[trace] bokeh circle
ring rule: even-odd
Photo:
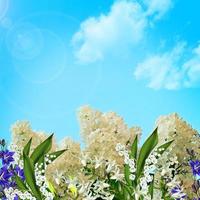
[[[101,82],[102,74],[102,69],[101,64],[96,64],[95,68],[93,64],[83,65],[78,65],[74,57],[71,42],[72,36],[80,27],[80,21],[73,18],[62,13],[49,12],[32,14],[17,21],[12,21],[13,26],[8,31],[6,39],[7,52],[10,59],[9,69],[10,73],[9,76],[4,76],[4,84],[2,88],[2,92],[7,99],[13,106],[17,107],[19,111],[38,118],[57,118],[66,117],[66,114],[75,110],[81,105],[89,103],[91,99],[96,98],[96,90]]]
[[[10,30],[7,36],[7,46],[13,58],[13,65],[17,73],[25,80],[29,82],[38,84],[47,83],[56,79],[62,72],[66,66],[66,48],[64,43],[60,37],[52,31],[44,29],[40,29],[28,23],[21,23]]]
[[[10,29],[7,35],[7,39],[6,40],[8,49],[14,58],[20,60],[28,60],[32,59],[38,55],[40,53],[43,46],[43,36],[40,29],[29,23],[19,23]]]

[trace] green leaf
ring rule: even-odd
[[[53,199],[54,200],[60,200],[60,196],[59,198],[56,194]]]
[[[129,177],[131,173],[130,172],[130,167],[126,164],[125,163],[124,170],[125,179],[128,185],[132,185],[132,182]]]
[[[36,147],[36,148],[33,152],[31,156],[32,161],[33,159],[34,164],[38,162],[41,157],[46,154],[51,150],[52,144],[53,134],[50,136],[49,136],[46,140]]]
[[[132,191],[130,191],[129,186],[128,188],[125,184],[123,187],[123,198],[127,200],[131,200],[131,195],[132,197],[131,193],[132,195]]]
[[[61,151],[54,152],[49,154],[49,158],[52,162],[65,152],[67,150],[59,150]],[[39,158],[38,162],[39,166],[42,162],[43,163],[42,168],[43,170],[45,166],[45,155],[43,155]]]
[[[23,181],[17,176],[14,177],[16,183],[18,187],[21,191],[27,191],[28,189]]]
[[[42,164],[41,169],[42,170],[46,169],[45,168],[45,164],[44,161],[45,155],[42,155],[37,162],[39,166],[41,164]]]
[[[151,199],[153,199],[154,185],[154,176],[153,179],[149,186],[149,194],[150,192]]]
[[[37,186],[36,183],[34,172],[34,165],[32,160],[24,153],[23,155],[24,163],[24,172],[26,181],[30,188],[34,196],[39,200],[41,200],[41,195]]]
[[[66,151],[68,150],[66,149],[58,151],[57,151],[49,154],[49,158],[52,162],[60,156]]]
[[[54,152],[49,154],[49,157],[48,157],[52,162],[65,152],[67,150],[59,150],[61,151]],[[38,163],[39,164],[43,163],[42,169],[44,169],[45,163],[45,155],[43,155],[39,158]]]
[[[32,142],[32,137],[27,144],[25,146],[23,150],[23,152],[27,155],[29,155],[30,151],[31,144]]]
[[[136,162],[137,156],[138,142],[138,137],[136,134],[136,136],[133,143],[131,147],[131,152],[130,156],[133,160],[134,158]]]
[[[172,144],[174,140],[167,142],[157,148],[158,149],[158,153],[162,155],[171,144]]]
[[[56,191],[54,187],[51,183],[52,182],[47,181],[49,191],[55,195],[56,195]]]
[[[145,165],[145,161],[148,157],[149,155],[158,143],[158,138],[157,127],[154,131],[145,142],[142,147],[140,151],[137,163],[137,169],[136,176],[136,180],[138,179],[143,171],[144,165]]]

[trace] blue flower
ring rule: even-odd
[[[190,166],[192,170],[193,175],[196,176],[200,176],[200,161],[199,160],[191,161],[193,160],[189,161]]]
[[[2,164],[4,165],[8,165],[14,161],[13,154],[14,156],[14,152],[12,152],[8,150],[4,150],[0,152],[0,157],[2,160]]]
[[[19,200],[19,197],[16,195],[14,198],[14,200]]]
[[[17,165],[16,165],[14,169],[14,174],[21,178],[23,180],[25,180],[24,170],[22,169]]]
[[[7,168],[7,166],[3,166],[0,170],[0,186],[4,188],[9,186],[10,182],[9,180],[13,175]]]
[[[174,199],[179,200],[186,199],[187,197],[187,196],[183,191],[182,189],[179,185],[175,187],[171,190],[171,195]]]

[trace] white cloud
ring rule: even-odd
[[[200,86],[200,45],[192,50],[192,53],[187,60],[184,60],[189,50],[185,43],[178,43],[171,51],[156,55],[153,55],[149,57],[142,62],[138,64],[135,70],[134,75],[136,79],[141,80],[147,80],[147,86],[154,89],[167,89],[172,90],[187,87],[193,87]]]
[[[149,15],[155,15],[160,17],[164,15],[170,7],[171,0],[149,0],[145,2],[146,6],[145,10],[137,1],[131,0],[122,0],[120,1],[116,1],[112,6],[108,14],[102,14],[98,17],[91,17],[87,19],[81,23],[79,31],[74,34],[72,41],[72,43],[75,49],[75,55],[78,60],[85,63],[92,62],[103,59],[106,53],[113,50],[120,49],[123,47],[133,46],[139,43],[144,36],[145,31],[148,26],[149,22]],[[156,3],[159,2],[158,6]]]
[[[152,15],[155,19],[159,19],[164,16],[173,5],[172,0],[144,0],[144,2],[147,7],[147,9],[146,14],[151,16]]]
[[[184,71],[186,75],[186,79],[184,83],[184,86],[187,87],[191,87],[196,86],[200,87],[200,44],[194,49],[193,50],[193,56],[185,62],[184,61],[183,67],[183,71]]]

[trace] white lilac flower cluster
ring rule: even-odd
[[[128,165],[129,167],[129,169],[131,173],[129,176],[130,180],[135,180],[135,173],[136,171],[135,160],[130,158],[129,153],[126,149],[125,145],[123,145],[119,143],[115,146],[117,147],[115,148],[119,155],[124,157],[124,163]]]
[[[28,191],[22,192],[17,189],[15,189],[11,187],[10,187],[8,188],[7,188],[4,190],[7,200],[12,200],[16,198],[16,196],[18,197],[22,200],[36,200],[36,198],[31,195]]]
[[[162,163],[162,167],[160,171],[161,171],[161,176],[165,178],[172,179],[174,175],[173,176],[174,169],[175,166],[179,164],[178,159],[177,161],[177,156],[172,156],[174,157],[170,157],[168,161],[163,164]],[[172,167],[173,165],[174,167]]]
[[[40,189],[40,191],[44,197],[44,200],[53,200],[54,196],[50,191],[49,193],[48,186],[48,182],[45,176],[45,168],[43,168],[44,163],[43,165],[43,163],[40,164],[36,163],[35,168],[34,172],[35,171],[36,184]]]

